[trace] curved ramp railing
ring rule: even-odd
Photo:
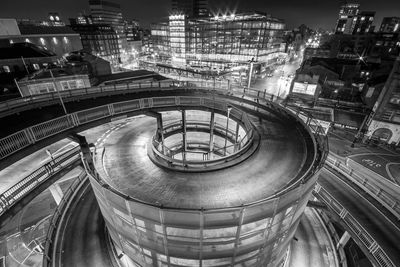
[[[326,165],[336,170],[343,175],[352,182],[353,182],[374,198],[381,204],[385,207],[400,221],[400,208],[398,186],[390,185],[391,183],[382,177],[376,181],[364,175],[360,175],[350,167],[341,162],[330,153],[327,158]]]
[[[87,175],[84,169],[80,174],[75,180],[69,187],[58,206],[53,215],[50,222],[49,229],[48,229],[45,241],[42,266],[45,267],[50,266],[54,266],[53,261],[55,252],[54,249],[56,241],[57,230],[59,229],[60,223],[62,223],[64,217],[67,209],[68,209],[75,194],[84,184],[87,179]]]
[[[319,199],[325,203],[329,208],[332,211],[341,219],[348,228],[352,234],[350,235],[354,238],[357,238],[364,246],[368,251],[371,257],[368,257],[374,259],[377,266],[384,267],[397,267],[391,260],[382,248],[354,217],[343,207],[339,201],[335,199],[332,195],[317,182],[313,194]]]
[[[43,165],[38,168],[21,180],[19,181],[0,195],[0,216],[2,216],[4,212],[11,208],[13,206],[25,196],[34,190],[48,179],[57,172],[62,169],[80,160],[80,147],[76,147],[69,150],[64,153],[59,155]]]

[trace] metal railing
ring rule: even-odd
[[[54,252],[55,238],[57,234],[57,230],[63,220],[65,212],[70,205],[73,199],[72,197],[81,187],[87,179],[87,175],[84,169],[75,180],[69,187],[65,193],[53,215],[51,219],[50,223],[45,240],[42,266],[45,267],[49,266],[53,266],[52,262],[54,257],[53,258]]]
[[[114,115],[122,114],[147,108],[166,106],[195,106],[202,105],[206,107],[221,109],[225,111],[227,107],[225,102],[218,103],[213,99],[198,97],[179,96],[177,97],[157,97],[131,100],[127,101],[110,104],[86,110],[79,111],[65,116],[30,127],[13,135],[7,137],[0,140],[0,157],[4,158],[24,148],[29,145],[48,137],[88,122],[93,121]],[[203,90],[209,93],[215,94],[215,93],[232,95],[234,93],[243,99],[242,101],[247,100],[247,104],[256,110],[268,108],[267,109],[287,116],[293,119],[300,114],[308,117],[305,121],[306,124],[314,120],[309,115],[301,111],[294,112],[285,110],[278,104],[272,103],[264,100],[269,100],[267,94],[256,90],[247,89],[242,92],[238,91],[221,88],[205,88],[199,87],[195,89]],[[312,158],[314,163],[317,159],[319,164],[310,164],[310,168],[306,170],[300,179],[289,186],[283,191],[271,196],[271,198],[279,197],[280,194],[292,189],[300,183],[304,182],[307,178],[313,176],[318,169],[322,166],[327,150],[326,142],[317,143],[317,155]],[[49,99],[43,96],[37,98],[25,99],[22,104],[14,103],[15,106],[22,105],[26,105],[43,101],[45,105],[49,103]],[[105,92],[104,88],[88,88],[80,91],[87,95]],[[158,83],[159,87],[154,89],[164,88],[175,90],[180,87],[173,82],[167,83]],[[318,126],[312,131],[317,140],[326,140]],[[56,226],[60,219],[61,214],[59,211],[54,218],[52,225]],[[52,227],[49,232],[48,239],[50,245],[56,227]],[[124,88],[118,86],[114,86],[114,91],[131,89],[129,85]],[[46,252],[46,263],[51,262],[50,252]],[[79,95],[77,91],[67,91],[63,94]],[[56,100],[54,95],[49,94],[50,98]],[[50,251],[49,245],[46,245],[46,251]],[[136,89],[143,87],[139,84]],[[265,103],[259,104],[262,99]],[[248,123],[245,127],[251,127]],[[67,198],[71,193],[64,196]],[[172,84],[173,88],[169,88]],[[190,87],[190,84],[185,84]]]
[[[378,265],[382,267],[396,267],[395,265],[381,247],[353,216],[342,206],[340,202],[335,199],[331,194],[318,183],[317,183],[314,189],[314,194],[329,207],[332,211],[338,215],[348,228],[352,234],[352,238],[357,238],[365,247],[369,252]]]
[[[318,162],[318,164],[309,164],[309,168],[304,173],[314,173],[322,167],[324,161],[328,151],[328,144],[323,129],[316,120],[314,120],[310,114],[300,109],[294,109],[290,110],[283,108],[280,104],[269,102],[270,98],[274,96],[258,90],[245,88],[207,88],[201,87],[205,83],[184,83],[185,87],[179,87],[183,83],[170,82],[146,83],[147,87],[140,84],[134,84],[134,88],[148,88],[156,83],[159,87],[153,89],[165,88],[165,90],[187,89],[196,88],[212,95],[212,99],[201,97],[182,96],[166,97],[158,97],[137,99],[105,105],[90,109],[83,110],[33,126],[23,130],[20,138],[15,138],[15,134],[4,138],[0,140],[0,144],[5,144],[0,147],[0,160],[40,140],[44,139],[46,135],[51,136],[61,132],[86,123],[115,115],[125,114],[127,112],[137,111],[149,108],[172,106],[192,106],[196,107],[200,106],[227,111],[227,102],[215,101],[216,92],[222,96],[228,95],[237,97],[232,101],[238,101],[240,105],[245,106],[258,112],[272,112],[295,120],[311,127],[312,131],[305,127],[306,131],[315,136],[317,152],[311,162]],[[69,94],[76,94],[83,91],[87,94],[99,92],[105,88],[89,88],[66,91],[62,93]],[[116,90],[125,90],[131,86],[128,84],[126,85],[111,86]],[[40,100],[46,97],[55,97],[52,93],[40,96]],[[27,101],[37,101],[33,96],[31,100],[29,97]],[[249,122],[245,122],[245,127],[250,127]],[[291,184],[296,187],[296,182]],[[294,119],[297,117],[303,120]],[[293,127],[298,127],[294,123]],[[290,185],[287,190],[291,189]]]
[[[157,140],[155,135],[153,136],[152,147],[153,152],[156,157],[163,160],[172,166],[173,165],[197,167],[204,167],[230,161],[244,154],[248,149],[253,138],[254,134],[253,128],[249,119],[248,116],[241,111],[233,107],[231,110],[232,116],[230,117],[245,128],[243,128],[247,134],[236,143],[230,146],[218,148],[217,150],[213,149],[210,153],[217,153],[220,151],[233,148],[233,152],[226,156],[222,156],[216,159],[211,160],[207,158],[202,160],[186,160],[182,156],[182,160],[172,157],[177,153],[180,144],[182,148],[182,143],[174,145],[174,147],[169,147],[163,144],[161,140]],[[186,120],[186,128],[202,128],[211,131],[211,127],[210,122],[191,120]],[[182,129],[183,125],[181,120],[163,126],[163,132],[164,136],[179,129]],[[224,126],[214,121],[214,131],[218,131],[223,133],[223,135],[227,134],[226,138],[235,139],[235,133]],[[210,148],[208,142],[207,145],[202,147]]]
[[[42,139],[79,125],[88,122],[116,114],[120,114],[134,110],[138,110],[145,107],[152,107],[154,103],[160,103],[156,105],[166,105],[173,99],[175,104],[185,105],[198,104],[199,102],[189,97],[170,97],[169,100],[162,101],[158,98],[154,101],[155,98],[145,101],[141,99],[125,101],[81,111],[33,126],[13,134],[0,140],[0,158],[4,158]],[[382,249],[356,220],[345,210],[343,206],[330,195],[327,191],[317,184],[315,191],[321,198],[335,213],[339,215],[346,224],[351,230],[369,250],[379,264],[378,266],[389,267],[394,265]],[[80,89],[77,91],[63,91],[64,97],[71,96],[79,96],[114,91],[129,90],[133,89],[137,91],[145,87],[147,92],[149,88],[154,88],[154,83],[139,84],[122,86],[110,86]],[[320,157],[326,157],[327,145],[323,132],[308,113],[298,109],[290,111],[303,120],[305,124],[311,126],[314,135],[318,142]],[[231,93],[257,101],[262,100],[276,100],[275,96],[266,93],[261,91],[251,89],[199,88],[214,92]],[[37,177],[44,174],[38,168],[35,178],[27,179],[33,181],[32,186],[27,183],[19,183],[14,186],[15,193],[10,193],[7,197],[3,194],[0,198],[0,204],[3,212],[7,207],[15,201],[14,197],[20,197],[34,187],[33,183],[41,181]],[[5,103],[0,103],[0,112],[6,110],[11,110],[17,107],[26,106],[33,103],[40,103],[42,100],[49,104],[49,99],[57,100],[57,96],[53,94],[47,94],[44,96],[38,96],[8,101]],[[165,88],[170,89],[171,85],[175,89],[179,88],[176,82],[159,82],[157,88]],[[52,224],[55,226],[59,219],[61,213],[59,212],[53,217]],[[273,109],[278,110],[275,103],[262,103]],[[55,228],[53,226],[49,232],[47,240],[50,241]],[[327,164],[334,165],[331,159],[328,158]],[[382,190],[373,190],[382,195]],[[64,195],[65,200],[72,193]],[[393,209],[399,205],[392,203]],[[365,183],[365,180],[359,180],[358,183]],[[348,171],[341,169],[349,174]],[[62,207],[60,204],[60,211]]]
[[[326,161],[326,165],[336,170],[349,180],[354,183],[361,188],[389,210],[400,221],[400,204],[398,200],[399,195],[394,188],[389,185],[385,184],[386,179],[382,177],[378,182],[368,178],[367,176],[357,174],[357,172],[345,164],[341,162],[330,152]]]
[[[14,205],[26,195],[30,193],[42,183],[44,182],[53,175],[62,169],[80,160],[80,154],[79,156],[80,148],[76,147],[68,151],[55,157],[48,162],[38,168],[0,195],[0,216],[7,210]]]

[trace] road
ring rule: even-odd
[[[0,229],[0,258],[5,257],[7,264],[6,266],[12,267],[15,266],[37,266],[41,265],[43,257],[41,253],[41,248],[37,245],[42,242],[47,232],[51,217],[57,206],[48,188],[37,196],[8,222],[5,226]],[[74,180],[78,172],[81,172],[80,168],[76,168],[77,171],[74,170],[68,173],[57,182],[60,186],[62,191],[65,193],[70,185]]]
[[[328,234],[324,229],[322,223],[318,218],[316,212],[307,207],[301,219],[295,235],[296,239],[292,241],[291,248],[291,255],[288,266],[291,267],[332,267],[336,266],[334,250],[331,245]]]
[[[329,171],[323,168],[318,182],[336,199],[340,202],[343,206],[364,228],[377,242],[390,257],[394,262],[396,266],[400,266],[400,232],[399,223],[393,224],[391,221],[387,220],[381,211],[373,205],[370,201],[374,201],[364,192],[359,192],[350,187],[344,182]]]
[[[156,129],[156,119],[148,117],[143,118],[107,134],[108,139],[104,141],[105,151],[105,156],[99,164],[104,166],[108,175],[107,182],[124,193],[146,202],[160,204],[171,207],[199,208],[217,208],[240,205],[263,199],[286,187],[288,183],[309,166],[302,161],[307,157],[312,156],[312,148],[307,154],[304,140],[299,130],[292,127],[291,123],[275,121],[264,116],[261,124],[257,119],[253,121],[261,137],[259,148],[251,157],[236,165],[222,170],[204,173],[191,173],[173,172],[157,166],[149,158],[147,154],[147,147]],[[181,117],[178,111],[169,116],[163,116],[163,121],[172,120],[179,121]],[[203,140],[208,143],[208,135],[204,135],[207,139]],[[187,133],[189,139],[192,133]]]
[[[64,232],[62,246],[62,251],[60,261],[63,264],[60,266],[78,266],[87,267],[91,266],[102,267],[108,267],[113,266],[109,256],[105,235],[105,225],[96,200],[92,190],[90,189],[83,196],[76,207],[75,207]]]
[[[47,148],[40,149],[9,166],[1,170],[0,171],[1,182],[0,185],[0,194],[2,193],[18,182],[45,163],[50,161],[50,156],[46,152],[47,149],[55,156],[56,156],[72,148],[77,145],[77,144],[68,139],[64,139],[45,147]],[[101,134],[111,129],[121,122],[116,121],[114,122],[108,123],[85,131],[80,133],[86,137],[88,142],[91,143],[95,143],[97,139],[101,137]]]
[[[260,78],[255,81],[252,87],[262,90],[262,91],[266,89],[267,93],[275,95],[278,95],[283,98],[286,97],[289,92],[291,81],[291,79],[286,79],[289,75],[293,75],[300,66],[301,62],[300,60],[294,60],[296,61],[289,62],[282,66],[280,66],[275,70],[273,72],[273,76],[271,77]],[[285,79],[280,79],[281,75],[285,77]]]

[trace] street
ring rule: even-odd
[[[284,97],[288,95],[292,79],[292,78],[287,79],[289,75],[294,75],[296,71],[300,66],[301,60],[298,59],[291,62],[288,62],[281,66],[277,67],[277,69],[273,71],[273,76],[271,77],[258,78],[251,86],[258,89],[263,90],[267,89],[267,93]]]

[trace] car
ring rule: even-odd
[[[267,77],[273,77],[273,73],[269,73],[268,72]]]

